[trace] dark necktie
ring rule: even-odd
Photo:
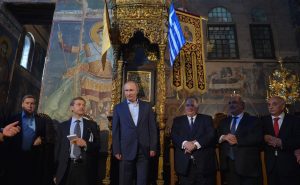
[[[235,134],[237,121],[238,117],[232,117],[233,121],[232,122],[231,129],[230,130],[231,134]]]
[[[76,134],[78,138],[81,138],[81,130],[79,122],[80,124],[80,120],[77,120],[75,121],[76,123],[74,130],[74,134]],[[74,143],[73,154],[76,158],[79,158],[81,154],[81,150],[79,146],[75,144]]]
[[[279,133],[279,123],[278,122],[280,118],[278,117],[277,117],[273,119],[274,121],[274,126],[273,124],[275,136],[278,137]]]
[[[192,131],[194,122],[193,120],[193,117],[191,117],[190,120],[190,128]]]
[[[26,119],[28,120],[22,124],[23,126],[23,130],[22,134],[23,132],[22,144],[22,148],[24,151],[28,151],[30,150],[33,143],[33,142],[35,135],[35,131],[29,126],[32,126],[33,122],[33,119],[35,119],[30,117]]]

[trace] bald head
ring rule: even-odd
[[[270,98],[269,97],[268,103],[268,107],[269,111],[272,116],[279,116],[283,111],[284,113],[285,105],[285,101],[282,97],[278,96],[274,96]]]

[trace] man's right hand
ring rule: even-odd
[[[223,140],[227,141],[230,145],[234,145],[237,144],[237,139],[235,135],[231,134],[226,134],[228,135],[224,135]]]
[[[118,160],[122,160],[122,155],[120,154],[115,154],[115,156]]]
[[[19,125],[18,127],[19,121],[17,121],[12,123],[11,123],[5,127],[4,126],[3,132],[3,136],[6,137],[12,137],[16,135],[16,134],[20,132],[21,129]]]
[[[281,146],[281,141],[280,139],[270,135],[264,135],[264,141],[269,145],[273,147],[281,147],[280,144]]]

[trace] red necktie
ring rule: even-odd
[[[274,126],[273,124],[275,136],[278,137],[279,133],[279,125],[278,120],[281,118],[277,117],[273,119],[274,121]]]

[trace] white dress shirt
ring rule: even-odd
[[[134,122],[135,126],[137,126],[138,119],[139,109],[139,104],[138,100],[135,102],[134,103],[127,100],[128,105],[130,112],[131,115]]]
[[[272,117],[273,127],[274,125],[274,118],[279,118],[278,122],[279,128],[280,131],[281,125],[282,125],[285,114],[283,111],[280,115],[275,117],[276,116],[270,116]]]

